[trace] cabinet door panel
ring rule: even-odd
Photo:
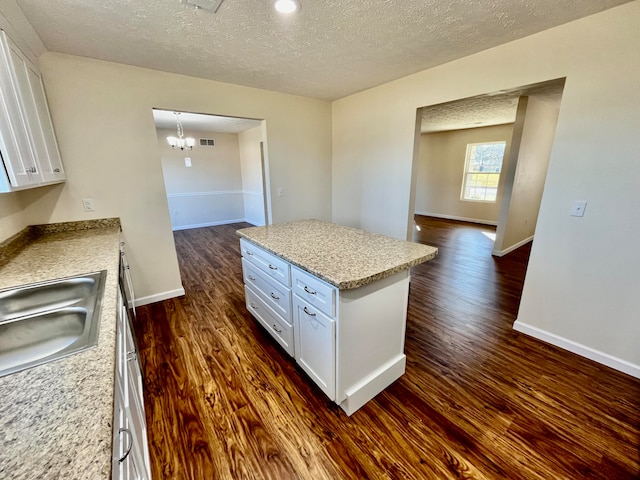
[[[2,156],[11,185],[3,190],[7,191],[12,187],[20,187],[38,182],[32,173],[36,166],[34,154],[21,101],[21,94],[19,86],[16,81],[16,74],[26,75],[22,71],[14,63],[19,58],[16,47],[9,42],[4,31],[0,31],[0,57],[1,62],[0,75],[0,146]]]
[[[293,299],[294,311],[295,358],[297,362],[331,400],[335,400],[335,321],[295,295]]]

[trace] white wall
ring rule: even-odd
[[[68,178],[65,185],[32,190],[24,196],[23,210],[17,223],[44,223],[119,216],[129,244],[129,253],[137,296],[149,301],[180,293],[181,286],[157,144],[152,108],[266,119],[269,141],[270,173],[273,185],[284,187],[286,194],[272,204],[274,222],[313,217],[331,220],[330,106],[327,102],[72,56],[48,53],[39,58],[61,152]],[[82,210],[81,198],[95,198],[96,211],[88,214]],[[3,209],[15,209],[14,201],[0,198]],[[7,233],[18,227],[5,227]]]
[[[264,141],[263,132],[263,126],[259,126],[239,133],[238,135],[240,154],[243,191],[244,217],[246,221],[254,225],[260,226],[266,223],[265,215],[263,185],[262,162],[260,143]]]
[[[518,140],[514,139],[509,168],[505,172],[506,183],[502,200],[499,220],[493,252],[494,255],[502,256],[530,241],[534,235],[556,128],[560,105],[559,100],[530,96],[520,98],[518,114],[523,117],[521,122],[516,122],[520,128],[514,129],[514,137],[518,136]]]
[[[636,246],[640,234],[637,207],[640,203],[640,189],[636,188],[640,173],[638,126],[640,122],[640,62],[636,61],[640,45],[640,1],[636,1],[347,97],[333,102],[333,220],[405,239],[410,215],[410,191],[417,107],[425,106],[567,76],[534,242],[518,318],[518,322],[636,366],[640,365],[640,306],[635,298],[640,290],[640,249]],[[569,209],[574,199],[589,201],[584,218],[569,217]]]
[[[176,134],[175,130],[158,129],[158,147],[163,173],[172,227],[175,230],[239,222],[244,220],[243,190],[240,159],[239,141],[238,134],[189,131],[185,130],[184,136],[196,138],[196,145],[190,150],[172,150],[165,137]],[[215,138],[215,146],[199,146],[198,138]],[[185,166],[185,157],[191,158],[191,167]]]
[[[420,140],[420,152],[417,161],[417,176],[414,213],[497,225],[502,195],[504,175],[501,175],[496,202],[474,202],[460,200],[465,164],[467,145],[471,143],[506,141],[505,154],[502,171],[507,169],[513,124],[495,126],[422,134]]]

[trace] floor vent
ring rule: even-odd
[[[200,138],[199,141],[200,146],[207,147],[211,147],[215,146],[215,139]]]

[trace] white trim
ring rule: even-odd
[[[244,219],[244,222],[250,223],[251,225],[258,226],[263,226],[265,225],[263,220],[259,221],[248,217]]]
[[[538,328],[516,320],[513,326],[513,329],[529,336],[571,352],[632,376],[636,378],[640,378],[640,366],[586,346]]]
[[[476,223],[486,225],[497,226],[497,221],[493,221],[473,218],[463,217],[448,215],[433,213],[415,211],[414,214],[424,216],[453,220],[462,221],[472,223]]]
[[[193,192],[188,192],[168,193],[166,194],[167,198],[185,197],[198,196],[223,195],[236,194],[244,194],[243,190],[226,190],[224,191],[215,191]]]
[[[172,231],[177,231],[198,228],[213,226],[223,225],[237,223],[246,222],[245,218],[238,218],[234,219],[229,219],[221,221],[209,222],[199,224],[195,224],[176,226],[172,226]]]
[[[254,196],[263,197],[263,193],[261,192],[257,192],[243,191],[244,195],[250,195]]]
[[[152,295],[135,299],[135,303],[136,307],[162,301],[168,299],[185,295],[185,291],[184,288],[177,289]]]
[[[499,251],[495,250],[491,251],[493,256],[501,257],[530,242],[533,240],[534,236],[533,235],[511,246],[506,249]]]

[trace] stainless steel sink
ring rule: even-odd
[[[97,272],[0,290],[0,377],[76,353],[96,345],[99,330],[100,312],[106,276],[106,271]]]

